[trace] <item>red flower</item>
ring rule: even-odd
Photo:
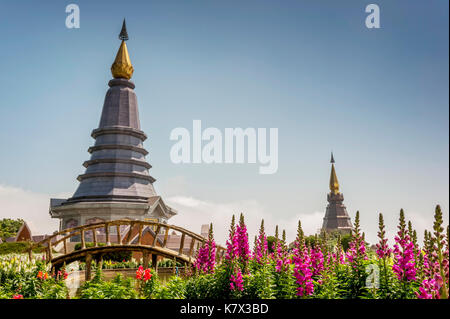
[[[19,294],[17,295],[15,295],[11,298],[14,299],[23,299],[23,295]]]
[[[139,266],[138,270],[136,272],[136,278],[140,280],[141,280],[143,276],[144,270],[142,266]]]
[[[41,271],[39,271],[37,275],[37,278],[42,279],[43,277],[43,272]]]
[[[144,269],[141,265],[136,272],[136,277],[137,279],[146,281],[150,280],[152,276],[151,271],[150,269]]]
[[[152,275],[150,271],[150,269],[146,269],[144,273],[144,281],[150,280],[152,276]]]
[[[41,271],[39,271],[37,275],[37,279],[38,277],[39,279],[44,280],[48,279],[48,274],[46,272],[44,273]]]

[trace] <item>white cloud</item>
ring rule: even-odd
[[[0,185],[0,218],[20,218],[26,221],[30,228],[33,235],[50,234],[57,230],[59,224],[58,220],[50,218],[48,211],[50,197],[67,198],[67,194],[60,194],[56,196],[51,196],[47,194],[33,192],[14,187],[4,185]]]
[[[213,223],[216,240],[223,245],[228,237],[229,227],[233,213],[239,218],[239,213],[243,212],[248,229],[250,243],[253,244],[253,240],[259,229],[261,218],[265,220],[266,234],[274,235],[275,225],[279,226],[280,232],[285,229],[289,243],[295,239],[298,220],[301,220],[303,229],[307,235],[316,233],[322,223],[324,212],[300,213],[287,217],[281,206],[279,211],[272,211],[256,200],[247,200],[224,202],[216,202],[189,196],[181,196],[177,195],[163,198],[169,205],[178,210],[179,214],[171,219],[170,223],[190,230],[196,233],[200,233],[201,224]],[[48,211],[50,198],[68,198],[72,194],[57,194],[53,196],[48,194],[34,192],[15,187],[0,184],[0,218],[23,218],[29,225],[33,235],[50,234],[58,229],[58,220],[50,218]],[[420,244],[422,241],[424,229],[432,230],[433,218],[433,211],[425,213],[406,211],[406,219],[412,221],[414,227],[417,231]],[[366,233],[366,240],[372,243],[377,242],[378,217],[374,215],[370,220],[362,219],[362,228]],[[385,222],[389,244],[392,245],[398,222],[398,214],[385,214]],[[444,213],[444,224],[448,225],[449,215]]]
[[[196,198],[185,196],[175,196],[164,199],[169,205],[178,210],[179,214],[171,219],[170,223],[184,227],[198,233],[202,224],[206,224],[213,223],[216,241],[223,245],[228,237],[228,233],[232,215],[235,214],[238,220],[241,211],[244,215],[249,234],[249,240],[252,245],[254,237],[258,232],[262,218],[265,223],[266,234],[274,235],[276,225],[279,225],[280,235],[285,228],[288,241],[293,241],[296,235],[298,220],[302,220],[302,226],[306,234],[313,234],[321,227],[323,215],[323,212],[316,212],[309,214],[298,214],[292,217],[287,218],[280,218],[277,212],[269,213],[267,209],[258,202],[254,200],[250,200],[221,203],[196,199]]]

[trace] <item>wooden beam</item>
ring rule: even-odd
[[[109,223],[106,223],[105,226],[106,241],[106,245],[109,246],[111,245],[110,238],[110,236]]]
[[[85,232],[83,228],[81,231],[81,249],[85,249],[86,248],[85,239]]]
[[[67,246],[67,239],[64,239],[63,243],[64,245],[64,254],[67,254],[68,253]]]
[[[96,229],[94,229],[92,230],[93,234],[93,239],[94,247],[97,247],[97,238]]]
[[[180,242],[179,254],[180,256],[183,252],[184,244],[185,237],[185,233],[182,233],[181,239]]]
[[[173,270],[172,268],[173,274],[176,274],[176,266],[177,260],[176,262],[176,257],[174,257],[173,260],[173,268],[172,266]]]
[[[102,270],[100,269],[102,269],[103,261],[103,254],[100,254],[99,257],[97,265],[98,269]]]
[[[143,250],[142,252],[143,256],[143,268],[146,269],[148,268],[149,260],[149,252],[147,250]]]
[[[135,224],[136,223],[132,222],[131,221],[129,231],[126,238],[125,243],[128,244],[129,244],[131,240],[131,235]]]
[[[85,274],[85,281],[90,281],[91,279],[91,271],[92,259],[92,255],[88,253],[87,255],[86,253],[86,257],[85,259],[86,263]]]
[[[117,241],[120,246],[122,243],[120,231],[120,226],[119,223],[116,227],[117,235]]]
[[[188,254],[189,260],[190,262],[192,257],[195,241],[195,239],[191,237],[191,240],[189,252]]]
[[[166,227],[164,238],[164,241],[162,247],[166,247],[168,239],[168,238],[170,227]]]
[[[152,267],[155,271],[157,274],[158,270],[157,259],[158,255],[153,253],[152,256]]]
[[[157,240],[157,236],[160,230],[160,225],[158,225],[156,231],[155,230],[155,235],[153,239],[152,246],[153,247],[155,247]]]
[[[142,241],[142,240],[143,224],[141,223],[139,224],[138,237],[138,245],[141,245]]]
[[[49,259],[50,263],[53,258],[52,251],[52,244],[50,239],[48,245]]]

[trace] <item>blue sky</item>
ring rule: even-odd
[[[371,1],[252,1],[71,1],[79,5],[81,13],[81,29],[65,28],[67,1],[0,1],[0,25],[2,32],[0,55],[0,90],[1,96],[0,119],[0,185],[45,197],[73,193],[77,187],[76,175],[83,173],[82,162],[90,157],[86,150],[93,142],[90,133],[98,124],[110,74],[109,69],[120,43],[117,38],[123,17],[127,19],[130,56],[135,69],[134,75],[142,128],[150,138],[145,142],[157,191],[169,198],[176,198],[180,209],[187,203],[182,198],[195,200],[197,204],[186,208],[185,216],[189,216],[198,203],[207,203],[212,211],[218,205],[223,208],[220,218],[241,209],[260,211],[274,224],[279,223],[291,233],[295,231],[295,220],[300,216],[311,221],[311,231],[320,223],[325,209],[329,175],[329,152],[334,150],[337,172],[348,211],[352,218],[359,209],[370,239],[376,237],[377,212],[383,212],[394,229],[399,209],[403,207],[420,229],[431,224],[434,205],[441,204],[448,218],[449,195],[448,2],[439,0],[421,1],[376,1],[381,10],[381,30],[365,28],[365,6]],[[275,175],[258,175],[258,165],[176,165],[170,162],[169,151],[174,142],[169,140],[170,131],[177,126],[192,129],[193,119],[201,119],[204,127],[279,127],[279,169]],[[21,215],[21,205],[12,203],[9,195],[0,196],[0,200],[8,201],[0,216]],[[46,199],[32,213],[44,223],[49,222]],[[204,212],[205,223],[218,218],[214,212]]]

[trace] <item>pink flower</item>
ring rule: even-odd
[[[303,254],[299,254],[301,250],[296,249],[294,252],[293,263],[294,261],[294,277],[296,278],[297,290],[297,296],[306,296],[314,294],[314,286],[312,278],[312,274],[311,267],[312,269],[311,261],[308,254],[306,252],[307,250],[305,246],[303,249]]]
[[[311,249],[311,254],[310,252],[311,260],[311,266],[313,270],[313,277],[315,276],[319,276],[324,268],[324,260],[322,251],[320,247],[315,248]]]
[[[434,279],[428,280],[430,279],[427,279],[423,280],[420,288],[419,289],[420,293],[416,292],[416,296],[420,299],[439,299],[440,297],[439,292],[440,286],[436,280]]]
[[[250,257],[250,251],[248,241],[248,237],[247,230],[245,225],[242,220],[242,222],[238,225],[237,224],[236,232],[237,252],[237,256],[239,260],[242,264],[243,265],[243,269],[247,269],[248,262]]]
[[[268,249],[267,238],[264,231],[264,226],[263,222],[262,222],[258,237],[257,238],[254,250],[253,258],[255,259],[257,263],[262,264],[264,263],[268,253]]]
[[[231,275],[230,280],[230,289],[233,290],[238,289],[236,290],[243,291],[243,281],[242,274],[240,269],[236,269],[238,270],[235,273],[235,275]]]
[[[400,235],[395,237],[396,244],[394,246],[394,264],[392,268],[397,277],[401,281],[415,281],[416,271],[415,265],[414,250],[414,244],[410,239],[409,235],[401,233],[403,232],[400,229],[399,234]]]
[[[204,273],[214,273],[215,266],[216,246],[214,240],[210,240],[212,241],[208,241],[198,250],[197,257],[197,258],[194,264],[194,268],[195,267],[200,271]]]
[[[216,248],[216,244],[214,240],[212,225],[211,223],[210,227],[208,239],[201,248],[197,251],[197,258],[193,266],[203,273],[210,273],[208,274],[214,273],[215,269]]]

